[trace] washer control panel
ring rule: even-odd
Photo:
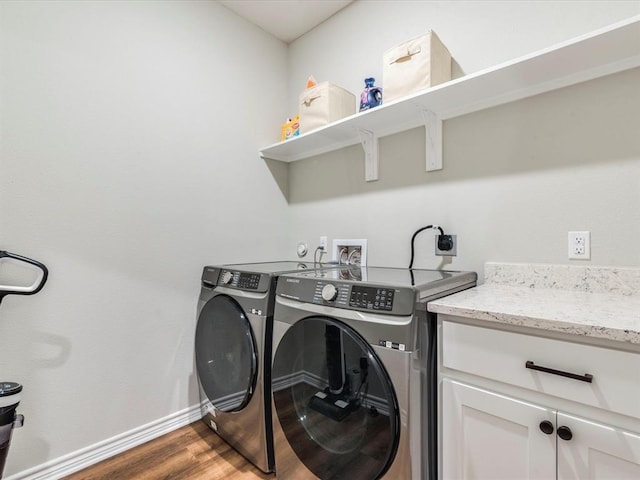
[[[219,280],[218,285],[230,287],[245,290],[254,290],[256,291],[261,290],[261,280],[263,275],[259,273],[254,273],[242,272],[227,270],[222,270]]]
[[[348,302],[349,289],[347,285],[334,284],[329,282],[320,281],[315,283],[315,287],[313,293],[312,303],[321,304],[336,304],[340,306],[346,306]]]
[[[351,289],[349,300],[350,307],[363,308],[370,310],[391,311],[393,310],[394,297],[395,290],[391,288],[368,287],[368,286],[353,285]]]
[[[414,301],[414,292],[410,289],[400,288],[400,289],[389,286],[377,286],[353,284],[349,282],[339,282],[327,280],[314,280],[286,278],[278,284],[278,294],[284,297],[315,304],[353,310],[366,311],[396,315],[406,315],[411,314]]]
[[[339,291],[336,287],[336,286],[330,283],[327,283],[322,289],[321,294],[322,298],[326,301],[331,301],[335,300],[338,296]]]

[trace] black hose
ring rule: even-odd
[[[411,257],[409,265],[409,269],[413,269],[414,255],[414,242],[417,235],[423,231],[434,228],[438,229],[440,231],[440,235],[444,235],[443,229],[441,227],[434,225],[428,225],[426,226],[421,228],[416,231],[413,235],[411,239]]]

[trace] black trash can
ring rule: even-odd
[[[20,400],[20,394],[22,390],[22,385],[12,382],[0,382],[0,479],[2,476],[8,454],[8,452],[13,428],[21,427],[23,423],[24,419],[23,415],[17,414],[16,409]]]

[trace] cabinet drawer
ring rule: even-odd
[[[634,417],[640,418],[640,354],[508,332],[443,321],[442,332],[442,361],[444,367],[461,371],[552,395]],[[587,374],[593,377],[591,383],[525,367],[527,362],[533,362],[533,367],[538,366],[581,376]]]

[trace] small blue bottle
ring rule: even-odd
[[[382,104],[382,88],[374,86],[375,78],[369,77],[365,79],[365,90],[361,93],[360,106],[359,111],[361,112],[373,108]]]

